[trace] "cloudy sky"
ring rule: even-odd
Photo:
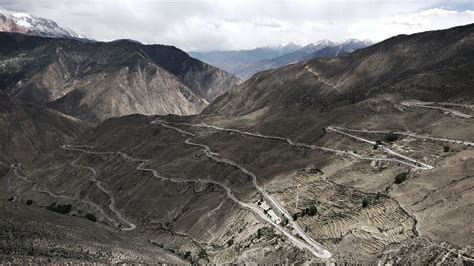
[[[160,43],[174,45],[188,51],[193,50],[217,50],[246,49],[261,46],[284,44],[291,42],[305,44],[323,39],[338,41],[350,38],[368,39],[379,41],[394,35],[446,28],[458,25],[474,23],[474,1],[402,1],[333,1],[237,0],[152,1],[147,0],[0,0],[0,8],[13,11],[24,12],[51,19],[81,34],[86,35],[98,40],[133,39],[146,43]]]

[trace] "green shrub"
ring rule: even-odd
[[[397,140],[398,140],[399,136],[396,134],[392,132],[388,133],[385,137],[385,141],[388,142],[393,142]]]
[[[408,176],[408,172],[402,172],[404,173],[400,173],[395,176],[395,182],[393,183],[397,184],[400,184],[406,180]]]
[[[369,206],[370,202],[368,199],[363,199],[362,203],[362,207],[365,208],[367,208]]]
[[[313,216],[317,214],[317,207],[313,205],[313,206],[308,207],[302,210],[300,216],[305,216],[305,215],[309,216]],[[293,217],[295,221],[298,216],[298,214],[294,214]]]
[[[313,216],[317,214],[317,210],[316,206],[312,205],[314,206],[308,207],[306,212],[308,216]]]
[[[48,210],[56,212],[62,214],[66,214],[70,212],[72,207],[72,205],[71,204],[67,204],[61,205],[62,204],[56,205],[56,202],[54,202],[49,206],[47,208]]]
[[[449,152],[450,151],[450,147],[446,145],[445,147],[444,145],[443,151],[445,152]]]
[[[94,214],[88,213],[85,215],[85,218],[93,222],[96,222],[97,220],[96,216]]]
[[[207,251],[205,249],[201,249],[199,253],[198,252],[198,257],[200,258],[207,259],[208,257]]]
[[[33,204],[33,200],[29,199],[26,201],[27,206],[28,205],[32,205]]]
[[[296,221],[298,217],[298,213],[294,213],[293,216],[293,220],[295,220]]]

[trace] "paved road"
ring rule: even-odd
[[[122,216],[122,214],[116,209],[115,202],[114,194],[102,186],[101,181],[97,179],[97,174],[96,170],[92,167],[77,164],[81,157],[80,156],[75,160],[69,164],[74,167],[86,169],[92,172],[94,174],[88,178],[93,181],[99,189],[105,193],[110,199],[109,209],[124,223],[129,227],[121,228],[121,230],[126,231],[132,230],[136,228],[136,225],[130,222]],[[84,153],[95,154],[115,154],[115,152],[99,152],[87,150],[80,148],[76,146],[67,145],[63,145],[62,148],[70,150],[79,151]]]
[[[225,128],[212,125],[208,125],[203,123],[199,124],[181,123],[169,123],[159,120],[163,124],[168,126],[170,125],[185,126],[205,128],[213,129],[217,130],[237,133],[243,135],[273,140],[281,141],[285,142],[291,146],[298,147],[308,148],[314,150],[319,150],[333,153],[337,155],[342,156],[348,155],[361,160],[393,162],[406,165],[413,168],[418,169],[428,169],[425,167],[421,167],[411,161],[409,162],[403,160],[388,158],[383,158],[363,156],[350,151],[341,150],[327,147],[318,146],[311,144],[302,143],[296,142],[292,140],[287,137],[274,136],[268,135],[252,132],[237,130],[238,129]]]
[[[294,220],[291,214],[272,196],[258,184],[256,175],[239,164],[229,159],[220,157],[217,153],[211,151],[210,147],[206,145],[193,142],[188,137],[184,142],[189,145],[196,146],[202,148],[206,155],[206,156],[215,161],[227,164],[235,167],[252,178],[252,182],[254,186],[259,192],[275,209],[275,210],[288,219],[290,225],[296,232],[300,238],[296,237],[281,226],[272,221],[261,209],[257,207],[239,200],[233,195],[230,188],[220,182],[212,181],[207,181],[216,184],[220,186],[226,190],[228,197],[241,206],[251,211],[259,216],[260,218],[269,223],[285,235],[297,246],[310,252],[317,257],[327,259],[331,257],[331,253],[321,245],[308,236],[300,226]],[[163,121],[157,119],[151,123],[154,124],[159,125],[189,136],[194,137],[195,134],[175,127]],[[186,181],[193,182],[199,181],[202,182],[207,180],[198,179]],[[146,170],[152,171],[155,176],[159,176],[155,170],[151,169]],[[168,178],[168,180],[175,180],[177,179],[172,179]],[[261,137],[258,133],[257,135]]]
[[[356,129],[340,127],[334,127],[332,128],[337,128],[345,131],[356,132],[372,134],[387,134],[391,133],[415,138],[438,141],[445,142],[447,142],[457,144],[461,144],[470,146],[474,146],[474,142],[473,142],[443,138],[432,137],[425,135],[418,134],[410,132],[399,131],[379,130],[372,130]]]
[[[389,154],[395,156],[412,163],[411,167],[418,169],[426,170],[433,169],[433,166],[429,165],[425,163],[404,155],[398,153],[379,143],[379,147]],[[332,126],[328,126],[327,130],[335,132],[355,139],[369,144],[374,145],[378,144],[374,141],[369,140],[358,136],[353,135],[349,133],[345,132],[337,127]]]
[[[451,103],[443,102],[439,103],[435,102],[425,102],[414,100],[408,100],[400,103],[408,107],[418,107],[423,108],[436,109],[451,113],[452,114],[459,117],[464,118],[474,118],[474,116],[467,114],[463,113],[459,111],[447,108],[436,106],[432,106],[433,104],[437,104],[449,106],[459,106],[471,108],[473,107],[472,105],[468,105]]]

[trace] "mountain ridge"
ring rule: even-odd
[[[277,86],[289,93],[293,93],[285,88],[284,84],[290,82],[298,83],[303,82],[302,91],[308,90],[314,99],[323,106],[328,106],[336,101],[342,104],[349,99],[352,103],[370,93],[383,93],[387,86],[392,86],[393,89],[400,87],[402,82],[409,82],[410,77],[416,77],[414,70],[422,72],[426,68],[442,68],[439,62],[448,59],[456,63],[465,61],[473,52],[470,46],[473,24],[456,27],[448,30],[431,31],[417,34],[396,36],[374,45],[341,57],[330,57],[306,61],[277,69],[263,71],[257,74],[236,89],[223,95],[207,108],[205,112],[212,110],[223,108],[222,104],[238,105],[243,104],[248,107],[253,101],[245,97],[252,95],[262,95],[256,87],[260,83],[269,82],[272,76],[278,76],[286,82]],[[327,83],[337,84],[338,88],[344,92],[342,95],[322,82],[321,91],[315,91],[309,88],[307,81],[311,77],[324,79]],[[446,52],[435,57],[433,49],[426,49],[434,43],[430,36],[441,38],[442,42],[437,43],[438,48],[444,48]],[[443,90],[444,96],[438,95],[439,98],[456,96],[455,91],[470,91],[466,89],[466,83],[461,83],[462,87],[453,88],[453,90]],[[240,103],[223,102],[224,97],[230,101],[229,94],[240,95]],[[464,78],[472,78],[470,73],[465,73],[465,68],[460,68],[460,73],[449,71],[455,77],[464,74]],[[416,86],[436,86],[434,80],[444,82],[434,75],[431,84],[416,84]],[[382,91],[377,90],[381,88],[370,88],[377,82],[382,82],[386,84]],[[330,101],[321,101],[321,93],[328,93],[327,97],[331,97]],[[419,97],[409,90],[405,89],[406,97]],[[419,38],[417,49],[410,45],[413,40]],[[277,92],[273,89],[264,93],[268,94],[285,92]],[[466,46],[466,50],[458,49],[459,44]],[[237,109],[230,112],[244,112],[244,109]],[[406,61],[389,59],[403,57]],[[257,107],[248,108],[245,112],[250,112]],[[391,49],[391,54],[384,53],[386,49]],[[403,51],[401,47],[406,47],[411,50]],[[293,98],[289,95],[286,95],[283,99]],[[259,99],[259,105],[263,104],[263,99]],[[406,81],[396,80],[404,77]],[[247,84],[248,90],[243,89]],[[311,73],[308,68],[317,74]],[[407,65],[406,69],[401,65]],[[268,103],[272,102],[269,97]],[[394,66],[393,62],[398,62]],[[425,38],[426,42],[422,42]]]
[[[0,78],[4,84],[3,91],[10,95],[39,104],[47,105],[70,115],[96,123],[110,117],[134,113],[153,114],[198,114],[213,98],[240,82],[237,78],[223,71],[191,57],[176,47],[163,45],[145,45],[123,40],[111,42],[87,42],[66,38],[47,38],[10,33],[0,33],[2,50],[0,54],[2,66],[0,70]]]

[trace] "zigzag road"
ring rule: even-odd
[[[84,203],[92,206],[104,216],[105,218],[113,223],[116,223],[116,221],[108,216],[102,208],[98,205],[90,201],[83,199],[77,198],[61,195],[54,194],[54,193],[48,190],[41,190],[37,189],[37,184],[35,184],[35,181],[31,180],[19,173],[20,167],[21,169],[21,164],[12,164],[11,166],[13,170],[16,177],[24,181],[25,182],[34,184],[34,185],[31,191],[35,192],[49,195],[51,197],[55,198],[68,200],[73,201],[80,201]],[[19,200],[28,192],[27,190],[26,192],[19,196]]]
[[[271,220],[263,211],[262,209],[248,203],[240,201],[232,192],[231,188],[223,183],[217,181],[205,179],[188,179],[167,177],[159,174],[157,170],[150,168],[146,168],[145,164],[151,160],[134,158],[122,152],[116,152],[121,156],[127,160],[140,163],[136,168],[136,170],[143,171],[148,171],[152,173],[154,177],[158,178],[165,181],[169,181],[179,183],[210,183],[218,186],[224,189],[228,197],[229,198],[240,206],[254,213],[257,217],[271,225],[286,236],[297,246],[302,249],[305,249],[309,251],[317,257],[325,259],[330,258],[331,254],[313,240],[305,235],[302,229],[293,221],[295,230],[299,230],[302,232],[304,241],[290,233],[285,228]],[[191,142],[189,138],[184,141],[189,145],[197,146],[203,149],[208,157],[215,159],[217,161],[230,164],[239,167],[237,164],[227,159],[217,158],[218,154],[211,151],[208,146]],[[161,124],[165,127],[194,138],[195,134],[167,125]],[[72,149],[91,154],[111,154],[115,152],[99,152],[86,150],[75,147],[69,146]],[[245,170],[246,172],[251,174],[249,171]],[[292,217],[288,214],[291,219]]]
[[[300,238],[296,237],[285,229],[285,228],[274,222],[261,210],[257,207],[241,201],[236,198],[232,193],[230,188],[219,182],[199,179],[195,180],[186,180],[194,182],[198,181],[202,182],[205,181],[216,184],[224,188],[227,192],[228,197],[241,206],[251,211],[265,221],[271,224],[272,226],[285,235],[297,246],[310,252],[317,257],[326,259],[331,257],[331,253],[321,245],[308,236],[300,226],[296,222],[286,209],[274,198],[260,186],[258,184],[256,175],[237,163],[225,158],[218,157],[217,153],[211,151],[210,147],[206,145],[192,142],[191,138],[196,136],[195,134],[175,127],[158,119],[150,123],[159,125],[192,137],[185,140],[186,144],[202,148],[206,155],[208,157],[212,160],[233,166],[252,178],[252,182],[254,186],[265,199],[282,215],[288,219],[290,225],[296,232]],[[159,176],[155,170],[151,169],[143,169],[140,164],[140,170],[145,170],[152,171],[155,176]]]
[[[96,170],[92,167],[76,164],[80,160],[80,156],[75,160],[69,164],[74,167],[86,169],[92,172],[93,175],[89,177],[91,181],[93,181],[99,189],[105,193],[110,199],[109,209],[124,223],[128,225],[128,228],[123,228],[120,230],[127,231],[132,230],[136,228],[136,225],[132,223],[125,219],[122,215],[116,208],[115,203],[115,199],[112,193],[108,190],[103,187],[100,180],[97,179],[97,174]],[[90,151],[79,148],[79,146],[63,145],[62,148],[65,149],[78,151],[91,154],[114,154],[114,152],[98,152]]]

